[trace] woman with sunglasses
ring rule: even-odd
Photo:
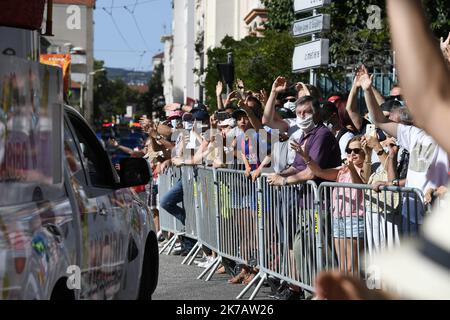
[[[337,187],[333,189],[331,210],[333,214],[332,225],[335,249],[338,256],[339,264],[342,271],[358,273],[358,264],[358,248],[363,249],[365,219],[364,221],[363,194],[362,190],[353,189],[341,187]],[[347,158],[344,165],[336,168],[323,169],[309,157],[309,152],[305,149],[306,143],[302,147],[297,144],[292,144],[292,146],[303,158],[305,162],[315,176],[325,180],[343,183],[366,184],[371,174],[371,157],[372,151],[365,141],[363,141],[361,134],[350,139],[346,147]]]

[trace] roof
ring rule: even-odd
[[[149,91],[149,87],[146,85],[128,85],[128,88],[134,91],[136,91],[140,93],[145,93]]]
[[[59,4],[78,5],[82,5],[86,6],[90,8],[94,8],[96,3],[96,0],[54,0],[54,4]]]
[[[164,52],[160,52],[162,53],[159,53],[153,56],[153,59],[155,59],[162,58],[160,59],[164,58]]]

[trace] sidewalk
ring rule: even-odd
[[[158,286],[152,297],[153,300],[235,300],[236,297],[245,286],[241,284],[230,284],[226,281],[231,277],[226,274],[215,274],[208,282],[196,279],[204,269],[196,266],[194,263],[190,266],[186,265],[180,265],[185,257],[162,254],[160,256],[159,279]],[[262,286],[261,290],[255,298],[255,300],[271,300],[267,297],[271,293],[270,287]],[[254,285],[251,290],[248,291],[243,300],[247,300],[255,287]]]

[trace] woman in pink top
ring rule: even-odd
[[[358,244],[362,248],[364,236],[364,222],[363,193],[361,190],[338,187],[333,189],[332,202],[332,207],[333,217],[332,222],[334,242],[339,258],[340,269],[344,271],[352,272],[357,272],[358,268]],[[371,173],[371,156],[372,152],[365,140],[364,136],[354,136],[348,143],[346,147],[347,159],[344,165],[336,168],[324,169],[320,168],[309,156],[308,151],[304,149],[305,143],[303,147],[293,143],[292,147],[303,157],[305,162],[316,177],[326,180],[347,183],[363,184],[367,183]]]

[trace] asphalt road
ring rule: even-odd
[[[184,257],[163,254],[160,257],[159,279],[158,286],[152,297],[153,300],[235,300],[237,295],[243,290],[245,286],[241,284],[230,284],[226,281],[231,277],[226,274],[215,274],[208,282],[196,279],[204,269],[199,267],[194,264],[190,265],[180,265]],[[268,296],[271,292],[271,288],[263,285],[255,300],[269,300]],[[248,299],[255,287],[254,287],[246,293],[244,299]]]

